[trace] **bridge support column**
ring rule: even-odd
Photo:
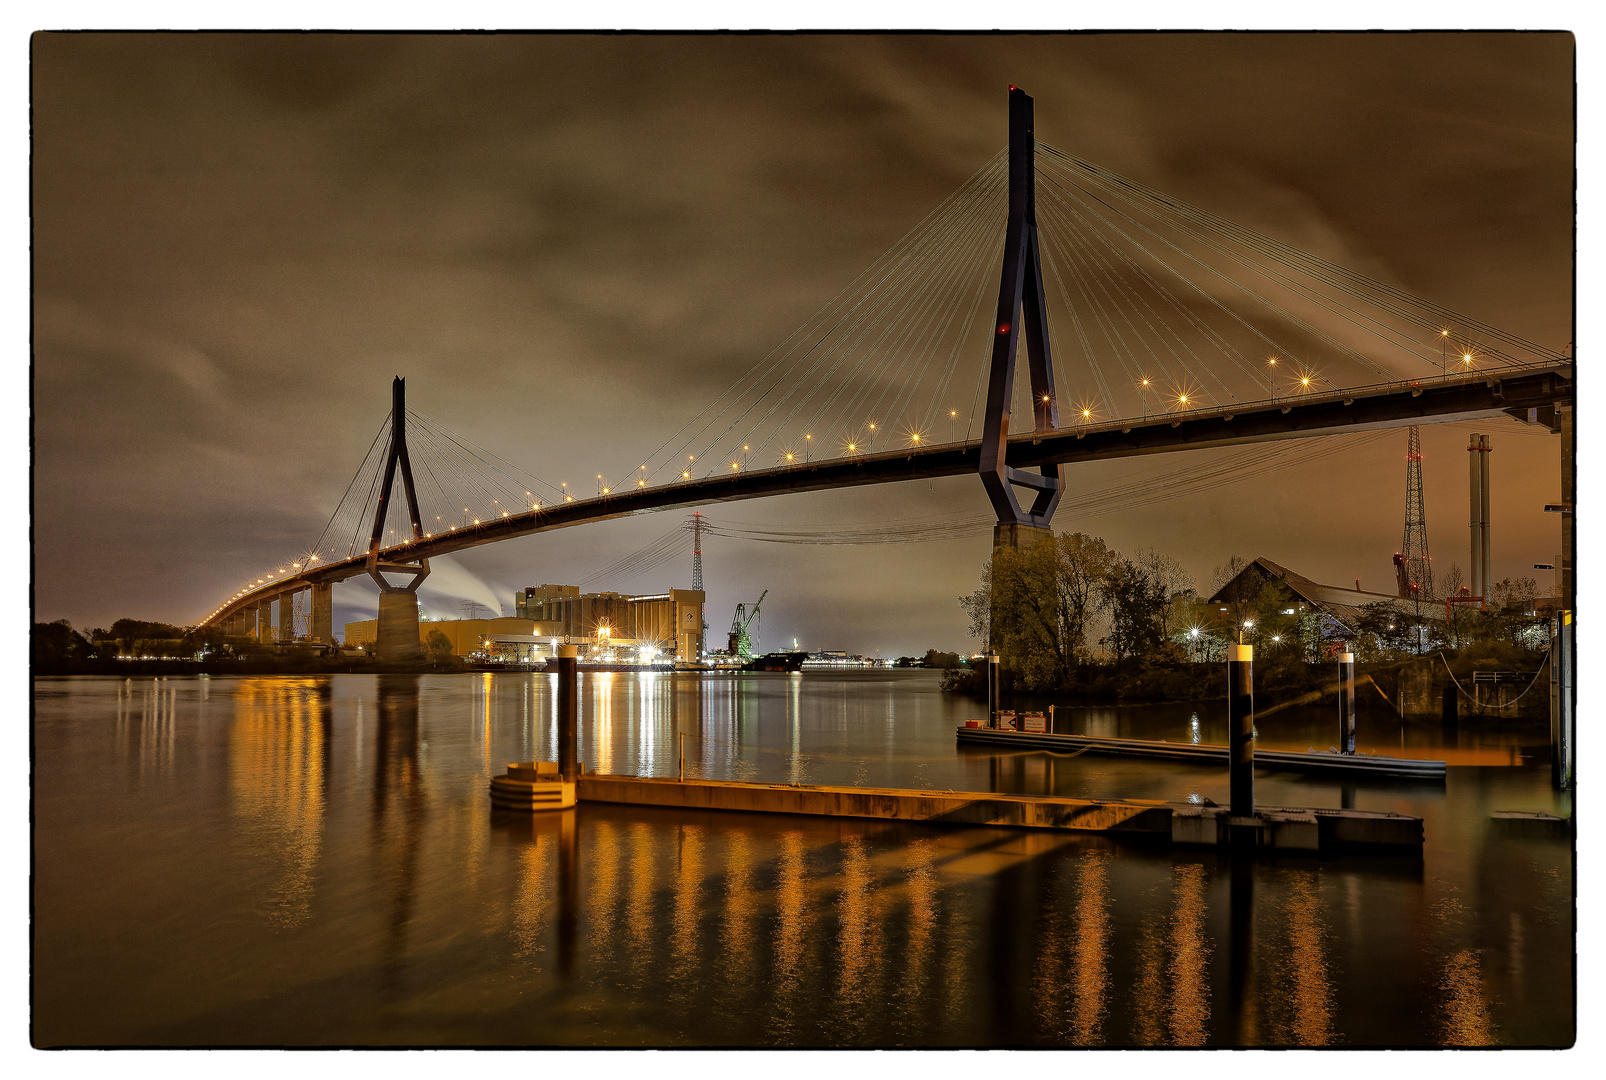
[[[312,584],[311,591],[311,622],[309,635],[313,641],[326,645],[334,644],[332,625],[332,584]]]
[[[578,699],[577,676],[577,647],[572,644],[560,644],[558,648],[557,666],[558,676],[558,761],[560,774],[565,782],[577,782],[579,773],[577,755]]]
[[[1052,537],[1052,529],[1047,526],[1038,526],[1014,522],[1002,522],[995,525],[993,545],[994,550],[1005,548],[1016,550],[1028,550],[1045,539]]]
[[[282,593],[278,599],[277,629],[276,640],[281,643],[291,643],[294,639],[294,593]]]
[[[380,592],[376,638],[378,656],[382,661],[397,662],[416,660],[421,658],[420,625],[417,593],[406,590],[387,591]]]
[[[1034,433],[1041,435],[1057,430],[1057,406],[1035,212],[1035,143],[1032,99],[1016,86],[1009,89],[1009,184],[1005,242],[989,372],[989,385],[978,463],[978,472],[997,517],[995,547],[1026,548],[1033,533],[1046,533],[1064,488],[1060,464],[1044,464],[1034,473],[1007,463],[1018,348],[1024,338],[1028,361]],[[1023,508],[1016,487],[1029,491],[1031,503]]]
[[[265,644],[273,640],[272,615],[272,601],[260,601],[255,608],[255,631],[258,643]]]
[[[1253,645],[1228,645],[1229,655],[1228,666],[1229,764],[1230,797],[1229,838],[1234,848],[1255,845],[1258,829],[1254,822],[1253,759],[1254,733],[1254,714],[1252,684],[1252,667]]]
[[[1344,753],[1352,755],[1355,751],[1356,719],[1355,704],[1354,653],[1345,652],[1339,655],[1339,676],[1340,750]]]

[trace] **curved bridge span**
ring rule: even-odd
[[[1572,404],[1574,368],[1568,361],[1472,375],[1393,383],[1212,410],[1190,411],[1019,435],[1008,439],[1005,460],[1011,471],[1198,449],[1512,415],[1529,422],[1539,420],[1543,411]],[[277,598],[375,572],[416,573],[422,560],[509,539],[643,513],[790,494],[986,472],[983,439],[732,473],[556,504],[364,553],[275,578],[222,604],[198,625],[216,627]]]
[[[1025,547],[1048,533],[1066,484],[1065,468],[1080,462],[1509,415],[1565,431],[1563,472],[1569,478],[1573,361],[1565,355],[1414,297],[1035,141],[1033,99],[1009,87],[1009,145],[786,342],[706,408],[745,418],[763,399],[771,402],[754,424],[781,410],[785,426],[804,409],[831,431],[875,421],[849,418],[848,409],[906,409],[930,367],[942,372],[931,399],[947,387],[972,328],[987,337],[986,394],[978,441],[920,444],[894,451],[854,453],[859,441],[847,441],[850,455],[647,486],[542,507],[528,490],[517,514],[503,508],[425,530],[408,445],[403,380],[395,382],[382,477],[356,512],[372,528],[229,597],[200,624],[242,634],[272,603],[311,590],[312,637],[332,643],[332,584],[365,573],[380,588],[378,635],[380,656],[406,660],[419,654],[417,593],[432,557],[525,535],[677,507],[972,473],[979,479],[998,520],[993,546]],[[1087,401],[1075,405],[1084,422],[1064,427],[1058,411],[1074,399],[1057,388],[1049,299],[1058,293],[1092,384],[1102,387],[1098,416],[1127,414],[1127,419],[1099,423]],[[997,200],[1003,200],[1004,235],[996,306],[986,318],[986,278],[973,290],[961,267],[991,264]],[[1131,378],[1140,400],[1117,403],[1102,365],[1110,358]],[[1193,381],[1207,376],[1220,384],[1222,407],[1203,408]],[[278,603],[280,640],[293,636],[293,602]],[[1216,294],[1238,297],[1254,320],[1228,306]],[[1437,368],[1438,375],[1403,381],[1397,373]],[[1460,370],[1449,367],[1452,326]],[[1267,318],[1281,327],[1272,337],[1255,320]],[[1401,369],[1386,360],[1390,348],[1410,365]],[[1338,366],[1323,376],[1314,357]]]

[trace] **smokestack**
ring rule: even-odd
[[[1480,562],[1482,573],[1482,594],[1486,599],[1483,607],[1487,608],[1492,586],[1491,530],[1490,525],[1492,496],[1490,474],[1490,456],[1492,449],[1491,435],[1483,434],[1480,438],[1480,451],[1478,455],[1481,492],[1480,502],[1482,515],[1480,532],[1482,548]]]
[[[1474,433],[1469,436],[1469,452],[1470,532],[1470,584],[1480,597],[1488,596],[1482,587],[1484,579],[1482,530],[1484,517],[1482,475],[1480,467],[1481,451],[1480,434]]]

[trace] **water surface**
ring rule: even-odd
[[[1362,710],[1360,749],[1451,760],[1447,782],[1353,784],[1259,771],[1258,803],[1394,810],[1426,819],[1423,856],[1272,857],[1235,867],[1212,852],[1114,843],[1102,836],[598,805],[535,816],[491,811],[486,783],[510,761],[555,758],[555,676],[499,675],[36,680],[33,1037],[36,1045],[1124,1046],[1569,1045],[1574,1033],[1571,845],[1560,840],[1511,838],[1490,826],[1494,809],[1570,810],[1551,789],[1542,727],[1442,730]],[[674,776],[683,732],[688,774],[742,780],[1227,802],[1227,774],[1183,764],[959,748],[952,732],[977,706],[939,693],[932,671],[744,675],[582,675],[580,755],[592,771]],[[1224,707],[1057,710],[1057,730],[1224,743]],[[1261,746],[1325,749],[1337,740],[1331,708],[1284,709],[1260,720]]]

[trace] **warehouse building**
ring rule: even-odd
[[[577,586],[544,584],[528,587],[514,598],[518,616],[558,628],[554,631],[563,643],[577,645],[584,656],[610,650],[617,656],[637,654],[644,648],[686,664],[701,660],[704,649],[702,614],[706,595],[700,590],[671,589],[663,593],[636,595],[613,592],[581,593]]]

